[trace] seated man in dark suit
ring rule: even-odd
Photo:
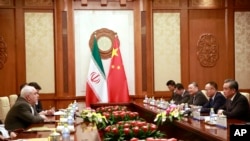
[[[7,114],[5,121],[5,128],[10,131],[13,131],[19,129],[25,129],[34,123],[38,123],[43,122],[46,118],[47,120],[46,116],[42,115],[39,115],[35,109],[34,110],[34,106],[37,100],[38,95],[36,90],[35,88],[31,86],[26,85],[22,88],[20,96],[15,103],[11,108]]]
[[[181,98],[180,95],[179,95],[175,93],[176,85],[175,81],[173,80],[168,80],[166,84],[166,85],[172,94],[170,99],[171,103],[173,100],[173,102],[177,101]]]
[[[187,103],[190,98],[190,96],[188,92],[188,91],[185,90],[183,85],[181,83],[177,83],[176,86],[175,93],[181,97],[175,101],[175,104],[178,104]]]
[[[220,107],[225,104],[226,100],[225,96],[220,92],[217,91],[218,87],[217,83],[213,81],[211,81],[209,82],[205,85],[206,94],[209,98],[209,101],[202,107],[200,112],[205,113],[209,113],[211,108],[213,108],[216,114],[219,108]]]
[[[40,102],[39,97],[38,95],[37,103],[36,101],[35,108],[38,113],[39,113],[43,111],[43,109],[41,101]],[[32,86],[37,90],[38,94],[39,95],[39,91],[42,89],[40,85],[36,82],[31,82],[27,84],[30,86]]]
[[[228,117],[226,118],[230,118],[244,120],[249,121],[249,104],[247,98],[241,94],[240,93],[238,90],[238,82],[234,80],[230,79],[226,79],[224,82],[223,87],[223,91],[226,98],[227,99],[225,104],[221,107],[220,108],[217,113],[219,114],[217,115],[224,115]]]
[[[188,103],[191,107],[194,106],[203,106],[206,102],[207,104],[208,100],[204,94],[199,90],[198,85],[196,82],[193,82],[189,84],[188,87],[188,91],[191,97],[190,98],[188,102]]]

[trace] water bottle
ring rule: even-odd
[[[62,141],[70,141],[70,131],[68,127],[66,126],[68,125],[64,125],[64,127],[61,132],[62,134]]]
[[[210,108],[210,123],[214,123],[215,121],[214,117],[215,115],[214,108]]]
[[[184,108],[185,112],[186,111],[189,109],[188,104],[189,103],[185,103]]]
[[[74,117],[73,119],[72,115],[69,115],[67,119],[68,125],[73,125],[74,123]]]

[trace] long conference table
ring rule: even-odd
[[[202,121],[196,120],[190,117],[183,120],[174,120],[173,122],[164,124],[159,127],[159,129],[166,134],[167,138],[175,138],[181,141],[189,141],[193,140],[198,141],[230,141],[230,131],[229,126],[226,128],[218,127],[213,125],[209,125]],[[144,119],[148,122],[154,122],[155,115],[161,110],[154,106],[149,105],[142,102],[133,102],[131,103],[105,103],[91,104],[91,108],[95,109],[102,106],[120,105],[127,106],[129,110],[138,112],[140,117]],[[91,127],[83,128],[82,123],[82,118],[76,118],[75,125],[75,131],[71,133],[71,141],[103,141],[99,134],[98,129]],[[32,141],[48,140],[48,136],[53,132],[51,131],[35,131],[31,132],[22,132],[18,134],[16,139],[24,139]],[[58,118],[55,116],[50,116],[47,122],[38,124],[34,124],[26,130],[31,128],[38,127],[45,127],[55,129],[58,123],[53,121]],[[232,119],[227,119],[228,125],[235,124],[245,124],[245,121],[238,120]]]

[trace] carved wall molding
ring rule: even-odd
[[[11,4],[11,0],[0,0],[0,6],[10,6]]]
[[[224,0],[190,0],[189,3],[190,7],[224,7]]]
[[[98,0],[100,1],[100,5],[103,6],[107,6],[108,4],[108,2],[114,2],[114,0]],[[83,6],[87,6],[88,4],[88,2],[98,1],[96,0],[81,0],[81,5]],[[119,0],[121,6],[126,6],[127,2],[132,2],[136,0]],[[74,0],[76,1],[78,0]]]
[[[53,6],[53,0],[25,0],[25,6]]]
[[[0,68],[1,70],[4,66],[4,65],[7,61],[7,47],[5,41],[4,41],[2,36],[0,36]]]
[[[198,39],[197,50],[197,56],[199,61],[201,65],[201,66],[206,67],[211,67],[215,66],[217,61],[219,57],[218,45],[216,39],[214,35],[207,33],[202,35],[201,34],[199,41]]]
[[[250,1],[248,0],[235,0],[235,6],[240,7],[249,7],[250,5]]]

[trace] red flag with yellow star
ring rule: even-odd
[[[113,46],[112,55],[111,61],[110,68],[107,81],[108,85],[108,88],[109,102],[129,102],[129,95],[127,81],[123,64],[122,57],[120,51],[120,45],[119,41],[118,36],[116,36],[113,42]]]

